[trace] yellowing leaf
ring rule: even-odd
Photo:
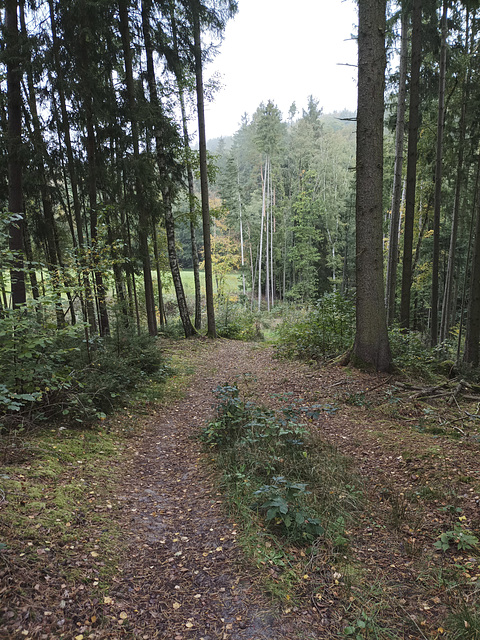
[[[128,616],[126,612],[123,611],[121,612],[119,617],[124,620],[128,618]]]
[[[104,599],[104,604],[113,604],[113,602],[114,602],[112,598],[108,596],[105,596]]]
[[[97,552],[93,551],[91,552],[91,556],[95,558],[96,556],[97,558],[99,554]]]
[[[192,628],[193,627],[193,623],[189,622],[188,622],[184,625],[188,628]]]
[[[177,602],[174,602],[173,604],[173,608],[176,610],[178,610],[181,606],[181,604]]]

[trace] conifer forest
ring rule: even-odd
[[[316,638],[480,639],[480,544],[478,446],[480,434],[480,8],[478,0],[358,0],[358,22],[352,29],[358,48],[356,111],[324,112],[321,95],[298,96],[285,113],[278,108],[275,95],[266,96],[253,113],[244,113],[233,135],[210,139],[205,115],[222,81],[209,69],[243,0],[0,0],[0,637],[198,640],[312,640]],[[301,61],[313,74],[320,61]]]

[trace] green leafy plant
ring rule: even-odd
[[[434,544],[435,548],[444,552],[455,546],[459,550],[469,550],[477,547],[479,540],[470,530],[466,529],[462,523],[456,523],[453,530],[447,531],[441,534],[438,539]]]
[[[363,612],[360,617],[356,619],[353,623],[344,628],[344,635],[348,637],[355,638],[355,640],[362,640],[367,637],[368,633],[374,631],[374,625],[371,619]]]
[[[337,293],[327,293],[314,306],[301,312],[297,311],[287,316],[277,330],[278,340],[277,350],[280,355],[286,357],[299,357],[303,359],[324,359],[333,357],[340,354],[350,347],[353,341],[355,324],[355,313],[353,301]]]
[[[311,540],[323,534],[324,530],[317,518],[312,517],[307,510],[303,507],[302,500],[309,493],[306,489],[307,484],[289,481],[282,476],[273,477],[273,484],[263,486],[253,494],[255,495],[269,498],[264,503],[258,506],[259,510],[265,512],[267,522],[285,528],[288,536],[296,539]]]
[[[223,385],[216,388],[214,392],[218,401],[215,420],[207,424],[200,434],[200,439],[204,442],[212,446],[224,446],[235,442],[240,436],[246,425],[253,417],[254,408],[252,404],[241,399],[238,386],[234,385]]]

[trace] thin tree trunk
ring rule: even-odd
[[[52,40],[52,50],[56,76],[56,87],[60,103],[61,117],[57,122],[58,130],[62,129],[67,157],[68,169],[72,194],[76,227],[82,282],[85,294],[84,321],[88,321],[92,332],[96,334],[97,326],[91,288],[86,269],[84,251],[84,237],[82,223],[81,206],[78,189],[78,177],[76,171],[71,138],[62,71],[59,55],[59,45],[56,28],[54,4],[53,0],[49,0],[50,23]]]
[[[156,221],[152,220],[153,236],[153,244],[155,261],[157,277],[157,282],[159,305],[160,326],[163,327],[166,323],[166,319],[164,302],[160,260],[158,246],[158,236],[155,222]]]
[[[260,233],[259,255],[258,262],[258,310],[260,313],[261,307],[261,294],[262,290],[261,283],[262,261],[263,241],[263,235],[264,223],[266,204],[266,174],[267,170],[268,156],[265,165],[265,176],[262,170],[262,211]]]
[[[136,113],[136,101],[134,88],[132,54],[130,38],[128,7],[128,0],[119,0],[120,31],[124,56],[127,96],[132,133],[133,152],[135,164],[135,180],[139,219],[139,228],[138,232],[140,253],[142,262],[144,281],[146,311],[149,334],[154,337],[157,333],[157,327],[156,316],[148,239],[149,217],[147,213],[140,167],[140,157],[138,123]]]
[[[195,329],[191,322],[177,258],[175,236],[175,226],[172,208],[170,189],[168,182],[169,178],[166,174],[165,150],[159,127],[155,127],[155,134],[156,154],[158,169],[163,179],[161,188],[162,193],[168,256],[181,320],[184,331],[185,337],[192,337],[195,333]],[[147,66],[147,80],[149,88],[150,102],[157,112],[159,118],[161,106],[158,98],[153,60],[153,49],[150,31],[150,22],[151,0],[142,0],[142,24],[145,46]]]
[[[265,224],[265,241],[266,249],[265,272],[266,277],[265,288],[267,307],[267,311],[270,311],[270,271],[269,248],[269,222],[270,200],[270,166],[268,162],[265,170],[266,192]]]
[[[439,278],[438,280],[440,249],[440,224],[442,189],[443,151],[444,123],[445,119],[445,95],[446,73],[446,50],[447,28],[447,0],[443,0],[442,29],[440,57],[439,84],[439,96],[437,130],[436,164],[435,173],[434,227],[434,234],[432,268],[432,283],[431,306],[432,313],[431,334],[431,346],[435,346],[438,341]]]
[[[9,214],[15,214],[16,219],[9,225],[9,247],[13,254],[12,265],[10,271],[12,308],[16,308],[26,303],[26,293],[24,263],[24,241],[23,236],[24,230],[23,209],[22,170],[21,152],[22,148],[22,111],[21,88],[21,73],[20,69],[21,57],[17,17],[17,0],[5,0],[5,48],[7,63],[8,141],[8,190]]]
[[[271,294],[271,307],[274,308],[274,293],[275,289],[274,280],[274,273],[273,252],[274,226],[274,221],[273,210],[275,202],[272,178],[270,169],[270,191],[271,195],[270,212],[270,261],[271,265],[270,270]]]
[[[401,24],[401,40],[399,74],[399,81],[397,111],[395,149],[395,163],[389,238],[389,245],[386,287],[386,296],[387,318],[388,324],[392,326],[395,315],[395,301],[398,261],[398,233],[402,195],[402,174],[406,102],[406,78],[408,51],[408,19],[406,11],[402,9]]]
[[[463,79],[461,112],[459,126],[459,135],[455,190],[454,205],[452,215],[452,221],[448,259],[447,270],[445,282],[440,335],[440,339],[442,342],[447,339],[450,329],[452,321],[452,294],[456,256],[456,249],[460,212],[460,203],[463,180],[464,153],[464,149],[466,134],[466,105],[468,101],[468,87],[471,75],[469,66],[468,72],[464,74]],[[467,7],[466,12],[466,23],[465,48],[468,56],[469,28],[469,11]]]
[[[412,19],[412,48],[409,116],[407,162],[407,180],[404,235],[404,240],[400,318],[400,323],[403,328],[409,328],[410,322],[410,301],[412,277],[412,256],[415,207],[417,151],[419,122],[420,116],[419,110],[420,96],[420,72],[422,45],[421,41],[422,31],[422,0],[414,0]]]
[[[209,194],[207,164],[205,123],[204,105],[203,72],[200,21],[198,0],[190,0],[190,6],[192,13],[193,27],[197,106],[200,166],[200,174],[204,251],[207,321],[207,335],[211,338],[216,338],[213,284],[213,274],[211,248],[210,216],[209,205]]]
[[[473,256],[470,280],[470,290],[466,328],[466,332],[464,354],[464,361],[475,368],[480,364],[480,289],[479,285],[480,279],[480,183],[479,179],[480,171],[480,158],[479,156],[476,187],[475,217],[476,215]]]
[[[195,306],[194,326],[197,331],[201,330],[202,321],[201,306],[201,290],[199,260],[198,250],[195,232],[195,223],[196,219],[195,206],[194,179],[190,155],[190,147],[187,116],[185,107],[184,86],[183,71],[180,66],[180,64],[176,64],[174,69],[179,93],[179,98],[182,120],[183,138],[185,157],[185,163],[187,174],[189,200],[190,228],[192,263],[194,276]],[[171,5],[171,21],[174,51],[178,57],[178,48],[177,31],[173,5]]]
[[[238,169],[237,165],[237,191],[238,195],[239,215],[239,229],[240,233],[241,253],[242,279],[242,287],[243,295],[246,296],[246,279],[244,269],[245,269],[244,246],[243,225],[243,221],[242,202],[240,188],[240,178]]]

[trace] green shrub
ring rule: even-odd
[[[246,308],[244,304],[238,303],[226,302],[219,311],[217,319],[217,334],[221,337],[237,340],[250,341],[263,340],[263,335],[261,329],[261,324],[259,314],[253,312]]]
[[[291,482],[282,476],[273,477],[273,485],[264,485],[253,494],[258,497],[266,498],[266,502],[256,505],[259,510],[265,513],[267,523],[273,524],[281,529],[283,534],[296,541],[311,541],[324,533],[324,529],[317,518],[311,515],[310,510],[304,506],[305,498],[310,494],[305,483]]]
[[[393,360],[396,367],[405,372],[423,377],[427,376],[432,376],[435,368],[438,362],[435,356],[435,351],[425,344],[422,340],[419,334],[411,331],[402,331],[400,328],[396,327],[389,330],[389,337]]]
[[[334,357],[347,350],[353,342],[355,323],[355,312],[353,302],[338,293],[330,293],[324,295],[313,308],[292,313],[287,316],[277,330],[278,340],[278,352],[285,357],[299,357],[303,359],[309,359],[322,360]]]
[[[322,535],[331,540],[334,546],[346,545],[345,524],[351,511],[356,509],[362,498],[353,475],[348,470],[346,461],[331,447],[312,435],[300,420],[300,414],[314,420],[323,412],[330,415],[336,409],[330,405],[316,405],[308,407],[292,402],[277,413],[243,400],[236,385],[226,385],[216,390],[218,402],[215,418],[202,429],[199,437],[216,455],[217,464],[223,471],[223,483],[237,509],[251,519],[252,508],[261,516],[272,533],[303,545]]]
[[[83,323],[59,328],[31,309],[6,311],[0,321],[0,425],[5,428],[27,418],[30,424],[66,417],[81,422],[95,418],[109,412],[122,398],[122,394],[150,376],[165,376],[168,372],[157,342],[147,336],[138,336],[124,332],[118,332],[113,336],[104,338],[90,337],[87,348]]]

